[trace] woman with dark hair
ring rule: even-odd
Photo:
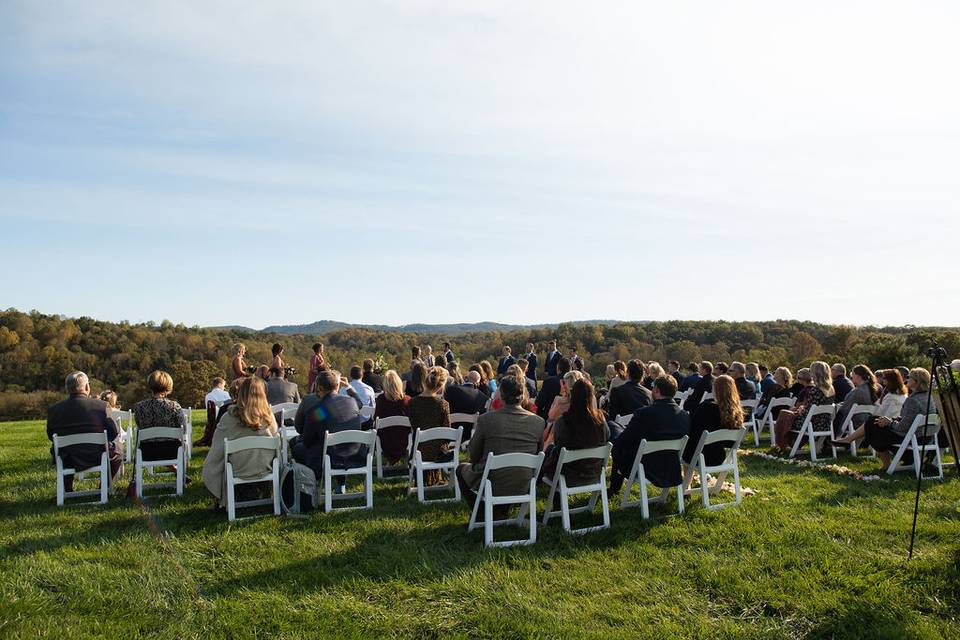
[[[427,369],[422,361],[417,360],[413,362],[411,370],[410,378],[405,385],[404,393],[412,398],[416,397],[423,393],[424,389],[424,379],[427,373]]]
[[[740,398],[734,379],[728,375],[720,375],[713,379],[713,398],[701,403],[692,417],[689,438],[683,454],[683,459],[689,464],[696,463],[692,458],[703,433],[723,429],[742,429],[744,417]],[[726,447],[722,442],[705,446],[702,453],[708,466],[714,466],[722,463],[726,455]]]
[[[878,414],[892,419],[900,416],[903,405],[908,396],[908,390],[898,369],[888,369],[883,372],[884,388],[884,392],[881,398],[880,409]]]
[[[864,364],[854,366],[850,374],[854,389],[847,394],[838,409],[834,424],[836,433],[843,424],[852,408],[855,404],[864,405],[873,405],[879,400],[880,388],[872,371]],[[859,420],[854,415],[855,426],[859,426],[866,418]]]
[[[270,368],[283,372],[284,368],[284,363],[281,356],[284,350],[283,346],[279,343],[274,343],[272,347],[272,361]]]
[[[496,391],[497,387],[496,375],[491,363],[487,360],[483,360],[479,363],[482,368],[486,379],[486,387],[487,393],[491,398]]]
[[[320,343],[315,343],[312,347],[314,354],[311,358],[308,371],[308,392],[313,394],[316,379],[319,372],[325,369],[325,361],[323,353],[324,346]]]
[[[556,470],[561,448],[572,450],[584,449],[602,446],[609,440],[609,430],[604,416],[597,408],[594,399],[594,387],[588,379],[582,378],[573,383],[569,393],[569,406],[553,426],[554,434],[553,445],[547,450],[543,473],[544,477],[552,478]],[[599,476],[603,461],[599,459],[588,459],[565,464],[562,471],[568,485],[575,486],[595,482]]]
[[[480,377],[480,381],[477,388],[484,394],[489,397],[492,395],[489,390],[488,380],[485,372],[481,364],[475,363],[469,367],[468,371],[476,371]]]

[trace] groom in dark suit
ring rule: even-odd
[[[545,376],[549,377],[558,376],[557,367],[562,357],[561,353],[557,349],[557,344],[555,340],[553,340],[548,343],[548,352],[547,354],[544,368]]]
[[[501,376],[505,375],[508,368],[515,363],[515,359],[511,354],[511,347],[507,346],[503,346],[502,355],[500,359],[497,370],[497,375]]]
[[[526,353],[523,357],[528,363],[528,367],[526,373],[526,377],[534,381],[534,383],[537,379],[536,374],[536,370],[538,366],[538,359],[536,354],[534,351],[534,345],[531,343],[527,343],[526,348]]]

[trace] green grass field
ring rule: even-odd
[[[42,421],[0,424],[0,636],[10,638],[436,637],[877,638],[960,638],[960,486],[951,468],[946,481],[924,483],[916,556],[905,561],[913,503],[911,475],[870,484],[821,470],[802,469],[744,456],[741,460],[743,484],[758,491],[739,507],[708,513],[692,498],[685,516],[668,517],[668,511],[654,509],[654,519],[643,522],[638,509],[619,512],[619,498],[612,498],[612,529],[582,537],[568,536],[556,525],[540,528],[537,545],[492,551],[483,547],[481,531],[466,534],[467,511],[463,504],[420,505],[395,482],[377,483],[373,510],[314,515],[305,520],[268,517],[233,524],[207,510],[211,503],[199,477],[205,449],[195,450],[189,474],[195,479],[182,498],[148,498],[142,505],[115,494],[107,506],[54,506],[54,477]],[[848,464],[861,471],[874,471],[880,464],[867,459]],[[199,435],[204,417],[197,413],[194,428]]]

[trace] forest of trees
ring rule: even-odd
[[[250,364],[269,362],[271,345],[276,341],[285,345],[284,361],[300,370],[293,380],[304,384],[312,343],[323,342],[329,364],[344,371],[368,357],[381,360],[387,368],[407,369],[411,346],[431,344],[439,354],[445,336],[349,328],[322,335],[280,335],[248,331],[188,327],[167,322],[138,324],[103,322],[84,317],[74,318],[8,309],[0,313],[0,420],[45,417],[46,405],[63,396],[64,377],[73,370],[83,370],[90,376],[95,393],[107,387],[117,391],[125,408],[148,396],[145,383],[148,373],[159,368],[170,372],[175,382],[174,397],[184,406],[200,407],[212,376],[227,374],[233,343],[242,342],[248,347],[247,360]],[[943,344],[950,358],[960,357],[960,330],[955,328],[834,326],[807,322],[781,320],[766,322],[678,321],[584,325],[562,324],[554,329],[532,329],[470,333],[449,339],[463,368],[483,358],[495,363],[503,344],[509,344],[519,354],[527,341],[535,344],[542,359],[548,339],[556,339],[565,354],[575,347],[592,375],[602,378],[606,365],[617,359],[639,358],[663,363],[675,359],[684,364],[703,359],[752,361],[797,368],[819,359],[851,365],[863,362],[874,368],[924,364],[924,353],[933,339]]]

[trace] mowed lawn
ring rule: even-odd
[[[205,449],[196,449],[189,471],[194,480],[182,498],[148,498],[142,505],[115,494],[107,506],[54,506],[54,480],[43,422],[0,423],[0,636],[11,638],[416,637],[806,638],[960,638],[960,484],[951,468],[946,481],[924,483],[916,556],[905,561],[913,503],[911,477],[867,483],[820,470],[803,469],[745,456],[741,460],[743,483],[757,491],[737,507],[708,513],[692,498],[685,516],[668,517],[669,511],[655,508],[653,521],[643,521],[638,508],[619,512],[619,498],[612,498],[612,529],[577,538],[564,533],[558,524],[540,528],[535,546],[487,551],[479,531],[466,534],[467,509],[461,504],[420,505],[396,482],[376,483],[373,510],[315,514],[304,520],[268,517],[231,524],[208,510],[210,502],[200,478]],[[867,460],[850,464],[861,471],[878,469],[878,462]],[[195,414],[196,434],[203,428],[203,415]]]

